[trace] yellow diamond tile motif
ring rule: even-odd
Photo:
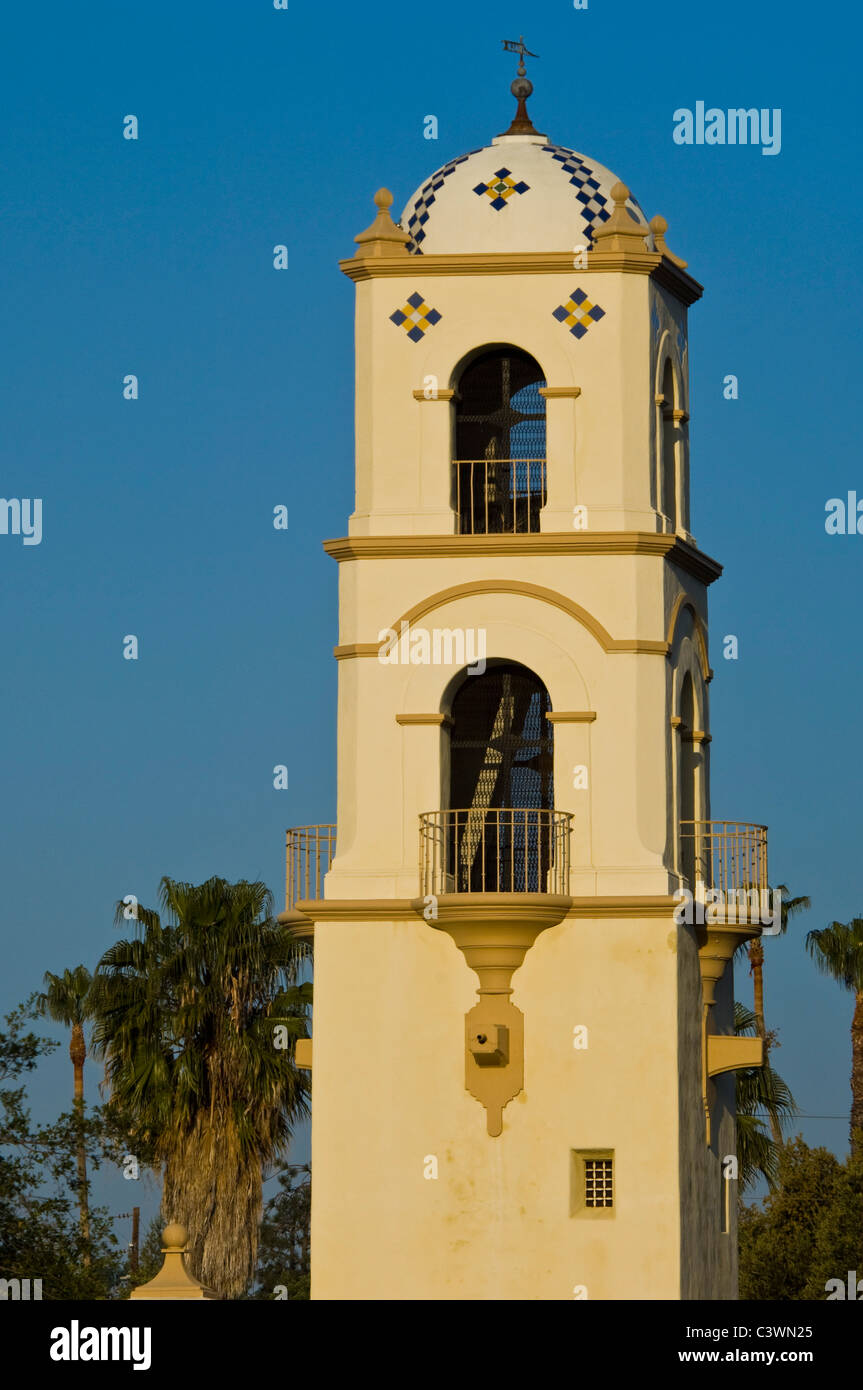
[[[419,293],[415,291],[402,307],[389,316],[395,325],[403,327],[411,341],[416,342],[420,341],[428,329],[438,323],[442,316],[439,311],[430,307]]]
[[[605,311],[590,301],[581,289],[577,288],[566,302],[552,311],[554,317],[568,328],[572,334],[578,338],[583,337],[590,326],[605,316]]]
[[[502,167],[487,182],[478,184],[473,190],[478,196],[487,196],[490,200],[491,207],[498,211],[506,207],[509,199],[515,194],[521,195],[529,190],[529,186],[524,181],[516,182],[508,168]]]

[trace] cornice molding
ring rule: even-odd
[[[295,909],[312,922],[325,921],[412,921],[416,922],[417,916],[412,904],[413,900],[396,898],[384,899],[360,899],[300,900]]]
[[[594,532],[541,532],[533,534],[497,535],[420,535],[350,536],[324,541],[323,546],[326,553],[339,562],[366,559],[431,558],[435,557],[590,554],[655,555],[667,559],[705,584],[710,584],[722,574],[722,566],[690,543],[670,533],[598,531]]]
[[[673,895],[653,895],[647,896],[628,895],[620,896],[572,897],[572,907],[567,915],[571,917],[617,917],[630,918],[634,917],[663,918],[672,916],[675,908],[679,905],[678,901]]]
[[[418,922],[416,899],[386,898],[303,900],[297,903],[293,914],[282,913],[278,920],[302,914],[311,927],[315,922],[410,921]],[[600,895],[592,897],[572,897],[564,918],[670,918],[679,901],[671,895],[631,895],[621,896]],[[478,917],[494,909],[495,894],[473,895]],[[509,903],[517,895],[505,895]],[[470,909],[467,904],[464,909],[467,913]]]
[[[403,277],[408,278],[461,275],[576,274],[572,250],[559,252],[519,252],[436,255],[357,256],[338,262],[342,272],[354,282],[383,277]],[[586,270],[595,272],[637,274],[651,276],[664,288],[669,289],[685,306],[695,302],[703,293],[703,287],[692,277],[665,257],[653,252],[615,251],[588,251]]]
[[[667,289],[687,307],[702,297],[704,291],[703,286],[684,270],[675,266],[667,257],[663,257],[652,273],[652,278],[663,288]]]
[[[448,715],[440,713],[416,713],[414,714],[396,714],[395,719],[398,724],[405,727],[426,725],[452,727],[453,719]]]
[[[336,660],[341,660],[357,658],[368,658],[377,657],[382,644],[375,642],[370,643],[352,643],[336,645],[333,649],[333,655]]]

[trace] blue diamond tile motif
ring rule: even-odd
[[[421,294],[414,292],[402,307],[390,315],[390,320],[398,326],[403,327],[409,339],[415,343],[421,340],[430,327],[437,324],[442,316],[438,311],[428,305]]]
[[[554,317],[568,328],[573,335],[579,339],[585,335],[591,325],[606,315],[603,309],[589,301],[583,290],[576,288],[566,302],[552,311]]]
[[[516,183],[509,169],[503,166],[487,182],[478,184],[472,191],[479,196],[487,195],[490,200],[490,206],[497,211],[501,210],[507,206],[507,200],[514,194],[522,194],[529,191],[529,186],[523,180]]]
[[[475,149],[451,161],[435,172],[422,188],[418,195],[411,213],[407,220],[406,230],[410,239],[407,244],[407,250],[413,254],[422,254],[421,245],[426,235],[425,226],[429,219],[431,209],[435,201],[435,197],[447,178],[453,173],[458,166],[480,150]]]
[[[593,233],[595,225],[609,220],[608,200],[600,191],[601,186],[595,175],[594,170],[575,152],[564,147],[553,145],[546,145],[541,148],[550,153],[553,158],[569,176],[569,182],[576,188],[576,199],[580,203],[588,244],[593,245]],[[631,198],[632,205],[644,216],[640,206],[635,199]]]

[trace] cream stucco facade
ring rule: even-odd
[[[663,1299],[736,1297],[736,1200],[727,1201],[720,1161],[735,1151],[733,1070],[707,1079],[705,1033],[733,1032],[731,969],[724,972],[706,1012],[699,963],[704,934],[673,921],[673,894],[686,875],[680,819],[709,822],[707,587],[720,573],[689,532],[687,310],[702,291],[622,187],[597,178],[608,214],[594,223],[585,260],[572,186],[558,148],[534,132],[508,136],[478,154],[490,179],[504,165],[530,187],[494,210],[475,189],[478,155],[442,179],[419,247],[392,221],[382,192],[375,221],[343,269],[356,283],[356,505],[345,536],[326,545],[340,566],[337,842],[322,897],[291,904],[290,918],[314,938],[312,1297],[319,1299]],[[566,883],[556,882],[559,920],[539,931],[512,978],[512,1002],[523,1015],[523,1084],[503,1108],[500,1134],[466,1084],[465,1014],[476,1004],[477,976],[445,925],[448,911],[492,942],[497,908],[529,926],[549,882],[520,893],[428,894],[418,875],[420,815],[449,808],[454,702],[466,681],[465,662],[410,661],[406,637],[395,660],[381,660],[385,632],[482,632],[486,664],[517,663],[543,683],[553,744],[553,809],[572,814]],[[452,500],[457,400],[464,367],[501,344],[530,356],[542,371],[545,418],[545,489],[538,530],[465,534]],[[614,1202],[600,1209],[584,1207],[583,1155],[611,1157]],[[603,310],[578,337],[556,309],[584,302]],[[420,296],[420,329],[396,320]],[[483,213],[491,219],[488,245],[481,245]],[[508,996],[485,1000],[492,1013]]]

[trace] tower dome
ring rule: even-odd
[[[546,136],[533,131],[500,135],[488,145],[454,158],[437,170],[413,193],[402,214],[400,225],[410,238],[406,249],[415,254],[451,254],[559,252],[592,245],[594,230],[611,216],[615,204],[610,191],[619,179],[599,162],[572,149],[549,142]],[[645,214],[636,199],[630,196],[626,205],[632,219],[644,229],[648,249],[654,249]]]

